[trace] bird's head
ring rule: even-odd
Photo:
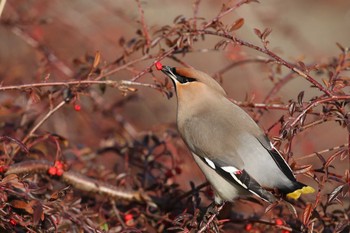
[[[161,71],[169,77],[172,81],[174,85],[178,98],[179,99],[185,96],[193,98],[196,98],[196,94],[198,96],[208,95],[212,94],[225,96],[226,94],[224,90],[217,81],[205,73],[192,68],[162,66]]]

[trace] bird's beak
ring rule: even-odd
[[[161,71],[169,77],[173,82],[175,86],[175,83],[178,82],[177,79],[176,75],[174,73],[175,68],[168,66],[163,66],[161,70]]]

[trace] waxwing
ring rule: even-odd
[[[290,167],[256,123],[247,113],[228,99],[224,90],[217,82],[206,73],[190,68],[184,68],[164,66],[160,66],[160,70],[170,78],[174,85],[177,97],[177,125],[180,134],[190,150],[196,162],[212,186],[215,192],[215,201],[218,205],[224,201],[232,201],[239,196],[253,194],[268,202],[273,202],[277,199],[269,190],[278,190],[289,197],[296,199],[303,193],[313,193],[314,189],[297,181]]]

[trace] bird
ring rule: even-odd
[[[215,194],[214,199],[215,204],[221,204],[227,201],[232,202],[239,197],[254,195],[263,200],[272,203],[278,201],[270,190],[277,190],[289,198],[298,199],[301,194],[314,193],[313,188],[297,181],[291,168],[263,131],[251,117],[241,108],[228,99],[226,92],[218,82],[209,75],[193,68],[164,66],[157,62],[156,67],[172,80],[177,98],[177,111],[176,116],[177,127],[180,135],[192,154],[195,161],[213,188]]]

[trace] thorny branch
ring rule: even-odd
[[[4,175],[4,179],[0,180],[0,189],[4,191],[1,195],[0,203],[4,208],[0,217],[5,226],[9,228],[11,220],[16,219],[26,230],[34,232],[31,228],[35,228],[37,223],[29,226],[14,209],[21,209],[25,218],[39,219],[32,222],[44,222],[56,231],[63,225],[59,220],[69,221],[68,225],[79,225],[85,230],[91,230],[102,225],[108,228],[119,227],[125,231],[138,226],[160,232],[173,227],[180,231],[187,232],[210,230],[210,222],[216,221],[217,215],[211,215],[209,223],[200,228],[202,208],[205,197],[213,197],[205,189],[209,183],[204,183],[188,191],[181,190],[175,176],[181,176],[181,166],[176,163],[179,146],[171,143],[177,137],[172,133],[172,139],[167,141],[150,133],[143,138],[125,139],[121,133],[113,131],[111,138],[105,139],[103,135],[98,143],[109,145],[103,149],[118,156],[118,162],[113,172],[100,174],[100,178],[117,180],[118,184],[131,187],[139,191],[128,191],[82,174],[97,174],[93,169],[98,157],[86,146],[69,146],[69,152],[60,149],[67,139],[49,133],[45,136],[38,134],[36,140],[30,141],[41,125],[65,104],[60,95],[56,95],[52,101],[44,96],[41,102],[50,101],[59,103],[34,124],[22,125],[23,129],[9,131],[15,136],[20,132],[27,132],[22,141],[10,136],[0,136],[0,176]],[[212,19],[203,19],[200,14],[200,0],[193,0],[193,18],[181,17],[174,18],[174,25],[163,25],[155,32],[146,24],[145,13],[140,0],[136,0],[141,29],[137,30],[136,36],[121,44],[125,51],[115,61],[99,64],[100,57],[96,55],[94,64],[86,64],[90,72],[79,80],[74,79],[76,73],[52,52],[15,23],[7,23],[13,33],[35,49],[45,55],[46,59],[65,76],[73,80],[62,82],[51,82],[47,78],[46,82],[18,85],[0,86],[1,92],[18,91],[43,91],[48,87],[61,87],[60,92],[71,88],[74,96],[85,93],[91,85],[104,85],[118,89],[124,93],[133,90],[124,87],[148,87],[162,92],[169,91],[166,84],[156,82],[152,84],[136,81],[150,73],[155,80],[152,70],[154,63],[166,59],[171,59],[183,66],[191,67],[185,59],[188,54],[196,52],[220,51],[220,46],[213,48],[193,48],[200,39],[205,40],[208,34],[224,39],[222,45],[229,43],[252,49],[269,57],[263,58],[258,56],[231,62],[227,65],[218,69],[214,76],[221,77],[234,67],[250,63],[261,63],[270,68],[281,65],[291,72],[272,84],[274,85],[261,104],[251,100],[232,102],[249,109],[258,109],[261,118],[264,110],[281,110],[283,115],[273,126],[280,125],[281,137],[277,139],[285,142],[284,152],[288,157],[292,152],[292,141],[298,134],[306,129],[310,130],[326,121],[336,121],[344,127],[350,127],[346,106],[350,101],[350,96],[342,89],[347,86],[349,81],[342,76],[342,72],[349,69],[349,49],[338,45],[342,52],[341,56],[329,63],[318,66],[330,75],[323,85],[309,73],[316,64],[307,67],[302,63],[292,64],[267,48],[266,38],[261,35],[263,46],[256,45],[234,36],[230,28],[237,30],[243,25],[244,20],[239,20],[239,26],[224,25],[220,20],[244,4],[257,1],[242,0],[230,6],[224,5],[219,13]],[[313,178],[317,184],[319,191],[312,203],[307,203],[303,200],[269,208],[270,219],[284,219],[283,225],[272,220],[265,220],[259,216],[239,218],[232,217],[229,223],[219,222],[221,228],[224,224],[246,225],[240,228],[255,227],[260,231],[269,231],[271,226],[288,232],[327,231],[346,230],[348,220],[345,216],[349,213],[349,207],[344,207],[333,212],[328,207],[347,198],[345,185],[349,182],[349,171],[332,171],[335,159],[349,157],[348,144],[306,155],[296,156],[293,160],[298,162],[307,158],[317,157],[322,163],[322,168],[315,168],[308,164],[291,164],[295,172]],[[60,217],[56,202],[44,204],[45,195],[41,195],[39,185],[49,183],[45,192],[54,186],[53,177],[44,176],[53,163],[32,158],[44,156],[55,160],[59,158],[72,159],[73,163],[82,163],[82,173],[77,173],[67,169],[58,180],[79,190],[119,199],[128,200],[126,204],[105,208],[104,203],[100,204],[94,199],[95,206],[89,203],[89,197],[76,195],[87,200],[84,207],[79,200],[74,205],[64,204],[71,197],[65,193],[58,199],[65,215]],[[305,101],[303,94],[299,94],[297,100],[291,100],[287,103],[272,101],[272,97],[276,95],[282,87],[288,88],[288,82],[297,75],[303,77],[314,87],[321,91],[320,95]],[[92,223],[89,213],[76,214],[86,209],[99,209],[98,219],[105,222]],[[130,77],[121,81],[110,80],[111,76],[121,71],[129,71]],[[321,192],[331,180],[335,190],[322,196]],[[7,202],[3,204],[7,197],[16,198],[23,201],[22,205]],[[32,211],[29,205],[33,200],[44,211]],[[114,114],[111,109],[103,108],[100,114],[107,117]],[[54,151],[48,143],[50,137],[59,137],[54,142],[56,147]],[[10,174],[17,174],[22,180],[8,181]],[[157,209],[150,203],[150,194],[159,204]],[[12,142],[18,146],[16,151],[9,150]],[[336,149],[335,153],[326,159],[324,155]],[[141,69],[135,67],[146,62],[150,62]],[[291,136],[283,136],[284,131],[289,131]],[[119,117],[114,117],[113,123],[119,122]],[[312,120],[305,120],[306,115],[312,116]],[[1,6],[6,1],[0,1],[0,16]],[[133,169],[138,171],[131,176]],[[52,220],[48,224],[49,214]],[[141,202],[135,205],[132,201]],[[24,153],[18,153],[21,148]]]

